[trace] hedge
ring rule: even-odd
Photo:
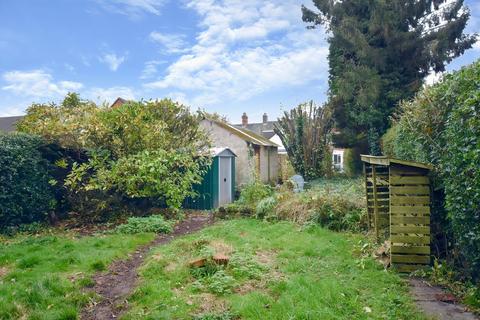
[[[6,134],[0,133],[0,230],[12,226],[44,220],[47,216],[48,212],[52,210],[55,204],[55,198],[51,187],[49,183],[50,177],[48,173],[48,162],[43,158],[39,148],[44,144],[40,137],[20,133]]]
[[[480,59],[476,62],[456,72],[447,75],[437,84],[423,89],[413,100],[401,103],[401,111],[393,126],[383,138],[383,147],[385,153],[404,159],[432,163],[435,168],[434,176],[436,189],[445,191],[444,205],[447,213],[445,232],[452,228],[454,247],[458,250],[460,259],[455,260],[475,279],[480,281]]]

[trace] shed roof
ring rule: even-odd
[[[235,153],[230,149],[226,147],[215,147],[210,149],[211,154],[213,157],[220,156],[230,156],[237,157]]]
[[[235,126],[222,121],[219,121],[211,119],[206,119],[213,122],[233,134],[234,134],[244,140],[257,145],[265,146],[280,147],[277,144],[269,140],[264,137],[253,132],[247,129],[234,127]]]
[[[428,164],[411,161],[403,160],[392,158],[385,156],[384,156],[383,156],[361,155],[361,160],[365,162],[373,164],[389,166],[391,163],[420,168],[430,170],[434,168],[432,166]]]

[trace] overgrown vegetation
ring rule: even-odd
[[[36,179],[51,172],[50,185],[35,189],[24,188],[24,196],[18,195],[17,199],[41,197],[54,187],[58,207],[51,201],[49,209],[57,211],[56,218],[67,212],[80,220],[92,222],[100,221],[119,211],[128,212],[145,211],[152,207],[165,206],[175,209],[179,208],[186,197],[195,196],[192,185],[201,181],[202,174],[210,162],[208,138],[199,125],[199,115],[192,114],[188,108],[168,99],[152,101],[130,102],[112,108],[107,106],[100,107],[89,101],[81,100],[78,95],[72,93],[67,95],[62,104],[34,104],[28,108],[26,117],[17,125],[20,131],[41,136],[48,146],[41,155],[25,148],[24,159],[31,158],[31,170],[36,170],[31,176]],[[26,175],[17,175],[15,178],[19,184],[26,184]],[[11,173],[2,170],[1,180],[8,180]],[[50,172],[41,166],[39,158],[49,166]],[[5,202],[12,212],[21,209]],[[36,210],[46,211],[44,204],[40,202]],[[11,198],[16,196],[13,192],[5,193]],[[15,134],[10,139],[19,139]]]
[[[480,76],[480,60],[471,65],[451,74],[445,75],[442,81],[421,91],[413,100],[402,103],[401,110],[396,119],[393,128],[388,132],[383,141],[385,152],[402,159],[432,163],[435,168],[434,175],[437,192],[433,222],[437,222],[436,245],[443,249],[439,252],[442,258],[447,258],[476,280],[480,280],[480,127],[480,93],[478,89]]]
[[[126,234],[132,234],[152,232],[155,233],[170,233],[172,230],[172,222],[166,221],[162,215],[152,215],[147,217],[130,217],[127,222],[116,227],[115,231],[119,233]]]
[[[49,173],[49,164],[42,156],[41,148],[45,145],[44,141],[39,137],[26,134],[11,134],[9,135],[0,133],[0,231],[5,231],[8,227],[40,221],[46,220],[49,214],[55,209],[56,201],[53,189],[50,183],[53,178]]]
[[[219,210],[220,215],[234,216],[238,215],[254,217],[269,220],[286,220],[295,222],[303,225],[308,224],[318,224],[332,230],[339,231],[347,230],[356,232],[366,230],[367,225],[363,191],[361,179],[334,178],[336,179],[319,179],[310,183],[310,188],[304,192],[295,193],[285,185],[274,192],[270,187],[255,183],[248,186],[242,190],[238,201]]]
[[[286,149],[289,159],[296,173],[300,174],[307,179],[319,178],[327,175],[331,175],[332,168],[330,147],[329,144],[329,135],[333,124],[330,108],[317,106],[312,102],[301,104],[288,112],[286,110],[275,126],[275,133],[277,133]]]
[[[77,319],[80,311],[92,298],[91,294],[81,289],[93,285],[92,275],[96,272],[106,269],[110,262],[126,255],[140,245],[153,240],[154,234],[123,235],[117,234],[77,238],[72,234],[63,234],[47,233],[34,236],[24,235],[19,235],[14,238],[0,240],[0,319]]]
[[[314,226],[300,230],[291,222],[267,223],[254,219],[226,220],[197,234],[188,236],[156,249],[141,270],[141,283],[129,300],[130,309],[124,319],[303,319],[425,319],[414,307],[405,284],[396,273],[384,272],[383,268],[370,257],[360,258],[359,236],[336,233]],[[190,261],[219,252],[231,258],[228,265],[215,267],[199,274],[190,267]]]

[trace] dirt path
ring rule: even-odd
[[[191,214],[176,226],[171,234],[165,235],[159,235],[150,243],[139,248],[125,260],[116,261],[111,264],[107,272],[99,273],[94,276],[95,284],[93,288],[96,294],[100,295],[102,299],[99,303],[89,306],[82,311],[80,318],[85,320],[116,319],[128,308],[128,303],[127,298],[136,286],[138,278],[137,270],[143,262],[149,250],[153,247],[170,242],[175,238],[201,229],[208,225],[213,223],[213,219],[211,215],[207,216],[204,214]]]
[[[436,286],[432,286],[420,279],[413,278],[409,280],[410,288],[417,306],[428,316],[440,320],[449,320],[453,319],[458,320],[479,320],[473,313],[466,311],[462,305],[457,304],[454,297],[447,293],[441,288]]]

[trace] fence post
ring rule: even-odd
[[[379,238],[378,217],[378,201],[377,197],[376,172],[376,166],[372,164],[372,176],[374,204],[374,225],[375,231],[376,241],[379,242]]]

